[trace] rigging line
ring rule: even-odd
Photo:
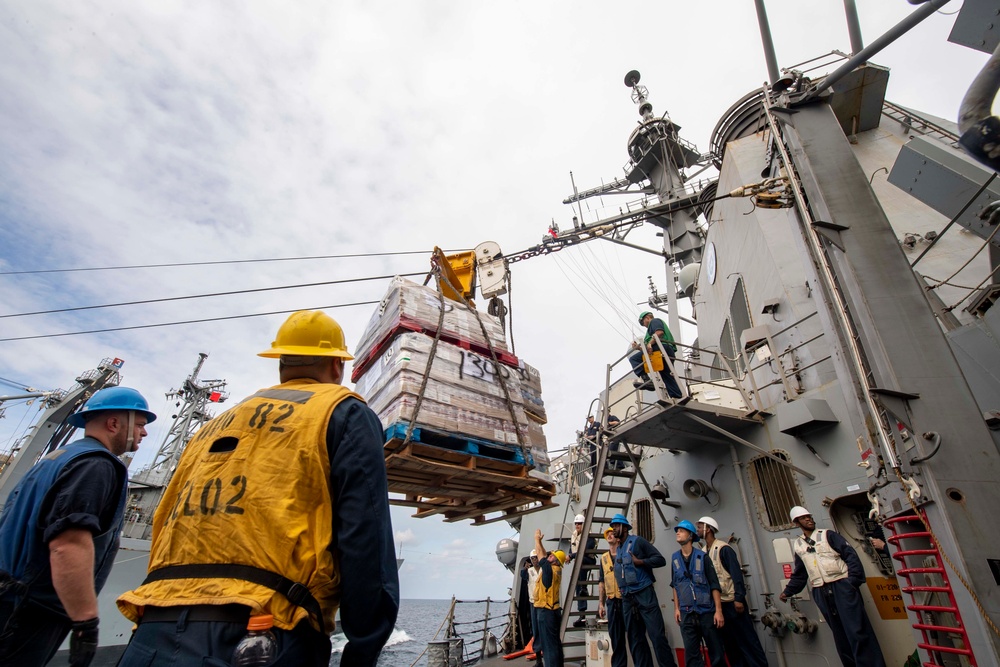
[[[590,257],[590,262],[583,258],[581,259],[594,281],[602,287],[607,295],[615,300],[620,300],[620,287],[611,275],[607,276],[604,280],[601,280],[601,272],[606,273],[606,264],[607,260],[606,255],[603,262],[602,262],[592,247],[584,247],[583,252],[587,253]],[[619,294],[613,294],[616,290]]]
[[[987,248],[1000,229],[1000,225],[999,225],[993,229],[993,230],[989,236],[975,253],[960,267],[952,274],[932,287],[930,289],[934,289],[955,277],[973,261],[983,250]]]
[[[381,300],[366,301],[305,308],[299,308],[231,316],[227,316],[161,323],[108,328],[95,330],[64,332],[53,334],[43,334],[27,336],[0,338],[0,342],[7,342],[90,334],[134,330],[192,324],[249,318],[281,314],[287,314],[303,310],[321,310],[379,304]]]
[[[569,277],[561,265],[557,256],[555,259],[555,263],[564,276],[578,294],[586,301],[588,301],[586,297]],[[607,320],[601,312],[592,306],[591,306],[598,315],[611,327],[613,331],[619,335],[621,334],[613,324]],[[626,340],[630,340],[627,337]],[[1,338],[0,342],[2,342]]]
[[[610,261],[607,254],[607,248],[601,244],[601,249],[604,260],[600,265],[600,270],[606,275],[612,286],[616,288],[620,299],[622,300],[618,308],[620,316],[626,309],[625,304],[631,305],[631,297],[623,282],[619,282],[617,278],[609,268]],[[588,247],[588,251],[596,258],[597,253],[592,247]]]
[[[0,319],[16,317],[40,315],[137,305],[213,297],[274,291],[289,289],[323,286],[356,282],[391,279],[397,276],[410,277],[425,275],[424,271],[416,272],[369,277],[280,286],[203,294],[171,297],[106,304],[65,308],[34,312],[0,315]]]
[[[11,386],[22,390],[27,391],[31,389],[28,385],[6,378],[0,376],[0,381],[7,384]]]
[[[599,294],[620,319],[621,315],[618,309],[621,305],[616,303],[617,299],[609,290],[607,281],[601,281],[596,272],[594,265],[599,263],[598,259],[591,249],[584,249],[591,254],[592,261],[588,261],[584,258],[577,258],[571,254],[566,256],[579,270],[581,277],[595,292]],[[582,275],[584,272],[588,275],[589,281]]]
[[[584,266],[591,275],[592,281],[588,285],[600,295],[608,305],[622,324],[625,330],[630,332],[631,328],[626,317],[623,316],[622,305],[620,298],[609,292],[607,288],[608,284],[607,281],[601,281],[595,273],[593,267],[584,262]],[[588,250],[594,258],[594,264],[598,262],[596,255],[592,250]]]
[[[253,263],[293,261],[388,256],[423,254],[430,254],[432,251],[401,251],[397,252],[361,253],[349,254],[291,257],[211,261],[131,265],[96,267],[86,267],[14,271],[0,271],[0,275],[21,275],[114,270],[202,266]],[[462,252],[461,250],[446,250],[445,253]]]
[[[617,246],[607,247],[600,243],[601,251],[605,258],[605,268],[611,275],[611,261],[609,258],[609,252],[614,254],[619,268],[618,276],[612,278],[617,282],[619,277],[621,278],[620,287],[623,295],[627,303],[631,306],[632,300],[629,290],[627,288],[627,279],[624,273],[623,267],[621,263],[619,249]]]
[[[15,443],[23,437],[24,433],[23,431],[20,435],[18,433],[29,411],[30,410],[25,409],[17,425],[12,432],[5,445],[3,452],[10,454],[12,451],[12,443]]]
[[[606,294],[602,290],[593,279],[585,275],[583,269],[578,266],[576,258],[568,255],[567,264],[567,268],[569,268],[581,283],[585,284],[590,290],[608,306],[608,308],[618,316],[618,314],[615,310],[611,298]]]
[[[625,274],[621,258],[621,253],[617,247],[612,249],[617,259],[620,274],[622,278],[624,285],[626,282]],[[631,293],[629,292],[630,305],[635,303],[631,299]]]
[[[992,279],[994,275],[1000,270],[1000,265],[997,265],[976,287],[972,288],[964,287],[964,289],[969,289],[971,292],[952,305],[944,309],[948,312],[956,308],[974,293],[983,287],[986,283]],[[951,284],[943,282],[939,284]],[[958,288],[963,286],[954,286]]]

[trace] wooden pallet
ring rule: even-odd
[[[507,466],[513,471],[517,466],[530,466],[531,461],[525,459],[525,455],[519,446],[462,435],[447,433],[424,426],[417,426],[412,431],[411,442],[416,442],[441,451],[442,460],[449,460],[453,462],[463,461],[463,458],[447,458],[447,452],[458,454],[472,455],[480,459],[489,460],[483,463],[489,470],[489,465],[498,464],[511,464]],[[391,451],[389,443],[396,441],[400,443],[405,440],[408,425],[403,422],[397,422],[390,425],[385,431],[386,451]],[[505,470],[504,465],[495,466],[491,469]]]
[[[543,500],[526,502],[523,498],[505,498],[501,500],[488,499],[466,504],[460,504],[448,499],[429,499],[410,496],[403,499],[389,499],[392,504],[420,508],[413,516],[417,519],[435,515],[443,515],[446,522],[455,522],[472,519],[473,525],[484,525],[504,520],[508,520],[556,506],[549,497]]]
[[[392,504],[413,507],[418,510],[414,516],[420,518],[442,513],[447,521],[473,519],[475,523],[486,523],[516,516],[552,505],[551,499],[555,492],[554,484],[530,476],[528,467],[484,458],[469,453],[446,450],[411,441],[404,447],[401,441],[394,440],[386,444],[386,463],[389,492],[402,494],[403,498],[389,498]],[[487,518],[488,514],[501,512],[499,517]],[[507,467],[497,471],[496,466]]]

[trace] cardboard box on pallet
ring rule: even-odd
[[[367,371],[368,367],[398,334],[407,331],[421,332],[433,337],[437,331],[441,304],[437,290],[433,287],[420,285],[397,276],[390,284],[389,288],[362,334],[354,355],[355,359],[351,380],[357,382]],[[509,353],[503,328],[499,320],[484,312],[478,314],[467,309],[463,304],[445,298],[445,315],[441,333],[443,339],[489,357],[489,348],[483,335],[483,326],[494,349],[501,357],[504,363],[517,365],[516,357]]]
[[[502,443],[516,449],[518,436],[513,423],[516,418],[528,449],[528,421],[523,408],[520,373],[501,364],[498,369],[490,359],[439,340],[416,425],[430,428],[441,433]],[[384,352],[370,363],[369,367],[356,384],[356,391],[365,397],[386,428],[397,422],[408,423],[412,419],[433,342],[433,338],[417,333],[405,333],[396,337]],[[509,407],[500,384],[500,375],[505,378],[511,402]]]
[[[531,419],[539,424],[547,424],[547,416],[542,396],[540,375],[537,369],[520,359],[518,365],[521,378],[521,389],[525,409]]]
[[[547,448],[547,442],[541,425],[530,418],[527,427],[527,439],[530,445],[531,454],[534,461],[535,467],[529,474],[539,479],[551,481],[550,469],[550,460]]]

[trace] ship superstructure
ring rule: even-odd
[[[581,441],[551,467],[560,485],[559,510],[523,517],[522,535],[541,528],[553,546],[567,547],[567,516],[585,513],[585,531],[598,539],[615,512],[627,513],[635,529],[668,556],[676,550],[672,525],[711,514],[739,551],[750,586],[749,600],[770,660],[779,665],[838,664],[832,636],[807,591],[789,605],[775,601],[791,573],[796,527],[788,520],[791,506],[808,506],[821,526],[844,534],[862,556],[868,581],[862,592],[888,664],[902,664],[917,650],[924,665],[1000,664],[999,551],[988,536],[990,510],[1000,502],[997,426],[1000,313],[993,310],[998,264],[995,173],[960,151],[958,126],[886,100],[889,71],[867,60],[943,3],[929,3],[867,50],[856,39],[853,56],[834,52],[821,59],[828,75],[811,72],[812,62],[771,72],[770,82],[735,102],[718,122],[705,155],[679,135],[679,126],[666,116],[656,117],[636,71],[625,76],[643,120],[629,138],[626,176],[607,186],[573,194],[568,203],[616,189],[641,193],[646,199],[619,216],[579,222],[555,244],[598,236],[623,243],[629,227],[651,222],[663,228],[668,298],[654,294],[649,306],[664,309],[676,338],[682,332],[679,302],[689,298],[698,337],[679,341],[674,373],[682,380],[682,398],[670,398],[654,372],[654,390],[636,390],[627,358],[609,359],[607,387],[597,401],[605,435]],[[602,657],[596,627],[597,567],[578,560],[564,574],[563,635],[567,658]],[[589,575],[587,629],[572,628],[576,614],[575,580]],[[655,583],[661,605],[671,599],[668,571]],[[980,3],[966,2],[955,28],[960,33]],[[694,180],[708,161],[719,174],[707,184]],[[889,551],[877,551],[869,538],[884,534]],[[667,621],[672,647],[683,647],[678,630]],[[601,445],[594,468],[587,452],[591,444]],[[607,428],[612,413],[623,420],[616,429]],[[524,539],[518,556],[526,556],[531,540]],[[976,46],[992,51],[997,39]]]

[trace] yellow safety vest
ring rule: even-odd
[[[800,535],[794,544],[794,551],[802,561],[807,571],[810,584],[814,589],[829,583],[848,577],[848,569],[846,564],[837,552],[830,547],[826,537],[826,530],[820,529],[814,531],[812,538],[815,542],[814,551],[810,552],[809,546]]]
[[[729,546],[728,542],[717,539],[713,543],[712,547],[709,551],[709,555],[717,574],[720,585],[721,601],[726,602],[733,602],[735,599],[735,590],[734,583],[729,573],[723,566],[721,559],[721,549],[725,546]]]
[[[615,576],[613,559],[609,551],[601,555],[601,565],[602,569],[605,594],[606,598],[611,599],[618,599],[622,597]]]
[[[534,607],[555,610],[560,609],[560,598],[561,576],[562,567],[557,561],[551,564],[552,572],[552,583],[550,587],[546,588],[543,583],[541,572],[536,582],[535,600]]]
[[[272,614],[275,627],[290,630],[307,617],[318,631],[332,631],[340,597],[340,577],[337,559],[332,550],[334,504],[329,483],[330,464],[326,438],[329,421],[335,407],[348,396],[360,397],[341,386],[301,378],[260,391],[205,424],[190,441],[155,513],[149,567],[151,580],[161,568],[183,565],[245,565],[275,573],[306,587],[319,604],[323,627],[302,608],[271,588],[239,578],[173,578],[149,581],[118,597],[118,607],[125,616],[137,623],[145,606],[216,605],[235,603],[250,606],[253,614]]]

